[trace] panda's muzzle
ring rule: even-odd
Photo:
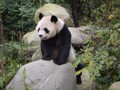
[[[43,35],[39,35],[40,39]]]
[[[47,36],[44,37],[43,35],[39,35],[39,36],[41,39],[42,40],[46,40],[47,38]]]

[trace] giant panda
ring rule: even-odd
[[[66,25],[64,21],[54,15],[48,16],[43,16],[43,15],[41,12],[39,15],[39,21],[36,27],[36,30],[41,40],[41,47],[42,59],[45,60],[53,60],[54,63],[58,65],[61,65],[66,63],[69,62],[73,63],[76,59],[71,43],[71,34]],[[78,84],[82,83],[81,78],[81,74],[76,76],[77,77],[76,81],[77,79],[77,84]],[[74,69],[77,71],[81,69],[82,69],[82,65],[80,64]]]

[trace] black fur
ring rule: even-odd
[[[53,15],[51,18],[51,22],[52,22],[56,23],[58,20],[58,18],[57,17]]]
[[[49,33],[49,30],[46,28],[44,28],[44,31],[47,33]]]
[[[47,60],[51,60],[52,59],[55,61],[53,62],[59,65],[67,63],[68,57],[70,51],[71,43],[71,36],[70,32],[65,24],[63,28],[60,32],[61,33],[59,33],[55,36],[54,37],[47,40],[43,40],[41,41],[41,45],[42,59]]]
[[[43,18],[43,14],[41,12],[39,15],[39,20],[41,20]]]
[[[40,30],[40,28],[38,28],[38,33]]]
[[[77,84],[81,84],[82,82],[81,77],[82,73],[80,73],[80,74],[76,76],[76,80]],[[76,72],[82,69],[83,67],[83,66],[80,62],[75,69]]]

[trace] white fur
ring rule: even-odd
[[[73,62],[77,59],[76,58],[73,47],[72,48],[72,44],[71,46],[68,58],[68,62],[75,63]]]
[[[63,19],[62,21],[59,17],[58,20],[56,23],[56,28],[58,31],[58,33],[61,31],[65,24],[63,21]]]
[[[42,18],[38,23],[36,27],[36,32],[37,30],[38,35],[42,35],[41,39],[44,40],[54,37],[56,34],[60,32],[64,25],[64,23],[59,17],[58,20],[56,23],[52,22],[51,22],[50,18],[51,20],[51,16],[46,16]],[[49,33],[46,33],[44,30],[44,28],[47,28],[49,31]],[[38,31],[39,27],[40,29],[38,33]]]

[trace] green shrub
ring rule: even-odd
[[[77,60],[74,65],[76,66],[77,64],[81,62],[81,63],[85,64],[85,68],[75,73],[78,74],[86,69],[89,71],[91,78],[91,79],[95,80],[100,84],[109,84],[114,82],[120,80],[120,49],[120,23],[116,23],[118,24],[112,25],[114,26],[110,25],[110,28],[107,28],[95,31],[95,35],[92,37],[91,38],[86,45],[84,45],[82,50],[81,50],[80,54],[78,54]]]
[[[36,4],[36,6],[33,4],[35,3],[29,0],[24,1],[22,0],[13,0],[7,1],[5,0],[4,3],[1,14],[2,16],[3,27],[5,38],[5,39],[9,40],[13,39],[14,40],[19,40],[21,36],[22,37],[26,32],[33,30],[34,30],[35,26],[35,23],[33,18],[38,4]]]
[[[1,50],[0,51],[0,67],[3,67],[1,68],[0,69],[0,90],[3,90],[6,86],[11,80],[17,71],[20,67],[30,61],[29,60],[29,59],[27,55],[26,54],[25,50],[27,49],[28,45],[21,42],[22,43],[13,42],[9,42],[11,43],[5,43]]]

